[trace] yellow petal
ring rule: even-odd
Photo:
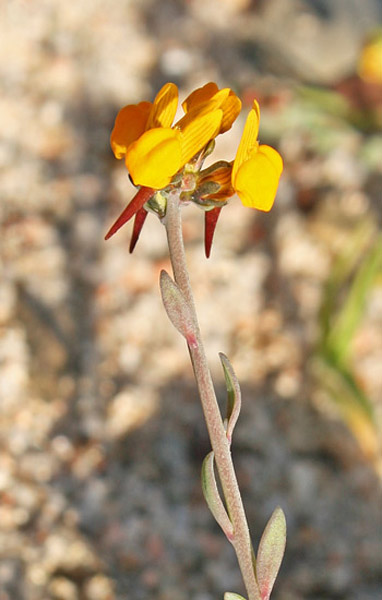
[[[135,185],[140,185],[150,187],[156,189],[161,189],[168,185],[174,174],[178,171],[181,166],[181,148],[180,135],[179,131],[168,128],[155,128],[147,131],[135,142],[130,147],[126,155],[126,165]]]
[[[237,117],[241,109],[241,102],[234,92],[228,88],[219,90],[215,83],[210,82],[203,87],[196,90],[183,102],[182,106],[190,118],[192,114],[194,119],[196,115],[201,115],[220,107],[223,111],[223,116],[220,133],[223,133],[229,129]],[[185,117],[176,125],[181,129]]]
[[[149,102],[142,102],[136,105],[128,105],[122,108],[117,115],[113,129],[110,138],[111,147],[117,159],[122,158],[126,153],[128,146],[139,138],[145,130],[152,104]]]
[[[231,91],[227,99],[223,103],[221,107],[223,111],[223,117],[220,130],[220,133],[223,133],[230,129],[233,123],[236,119],[240,112],[242,104],[239,98]]]
[[[253,107],[249,113],[246,121],[242,137],[239,145],[234,163],[232,175],[233,179],[235,176],[237,171],[244,162],[249,159],[250,155],[255,151],[257,151],[258,144],[257,140],[259,127],[260,113],[259,105],[256,100],[254,100]]]
[[[208,100],[194,106],[173,126],[181,130],[188,126],[191,121],[193,121],[202,116],[212,112],[221,107],[228,97],[230,91],[228,87],[219,91],[215,94]]]
[[[242,202],[245,206],[268,212],[272,207],[276,195],[280,173],[267,155],[267,154],[258,152],[251,158],[242,164],[239,168],[233,181],[233,185]]]
[[[193,108],[206,101],[210,99],[218,90],[217,84],[213,82],[209,82],[202,87],[195,90],[186,98],[182,104],[182,108],[186,113]]]
[[[194,156],[211,140],[217,135],[220,129],[223,113],[221,109],[218,109],[193,119],[188,119],[183,125],[183,127],[180,133],[181,137],[181,166],[184,166]],[[189,112],[186,117],[190,114]]]
[[[280,176],[283,170],[283,161],[281,155],[273,148],[267,145],[259,145],[258,152],[265,155],[270,161],[275,169],[276,172],[280,178]]]
[[[169,127],[171,126],[177,110],[178,100],[178,90],[176,85],[172,83],[166,83],[158,93],[153,103],[152,109],[147,124],[146,129],[162,127]]]

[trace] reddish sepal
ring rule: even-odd
[[[105,240],[107,240],[111,237],[129,220],[134,216],[153,195],[156,191],[151,188],[147,187],[141,187],[137,193],[118,218],[114,223],[105,236]]]
[[[132,253],[139,238],[141,230],[146,219],[148,212],[142,207],[136,212],[133,229],[129,250],[130,253]]]
[[[223,207],[216,207],[206,212],[205,213],[205,253],[207,258],[209,258],[213,239],[215,229],[220,212]]]

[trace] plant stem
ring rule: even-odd
[[[232,543],[236,553],[249,600],[260,600],[260,594],[255,575],[252,554],[252,548],[248,525],[232,461],[229,442],[224,428],[203,345],[187,268],[182,231],[179,191],[174,190],[169,194],[165,221],[169,250],[175,281],[181,290],[189,305],[193,317],[196,342],[189,350],[195,377],[197,383],[207,427],[226,504],[227,509],[234,531]]]

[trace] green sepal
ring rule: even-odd
[[[236,593],[230,592],[226,592],[224,595],[224,600],[245,600],[245,598],[240,595]]]
[[[212,174],[217,170],[224,167],[230,167],[232,163],[233,162],[223,161],[225,160],[220,160],[213,164],[208,167],[199,173],[199,174],[205,178],[208,175]]]
[[[144,206],[146,210],[155,213],[161,220],[165,216],[166,212],[167,204],[167,197],[168,195],[164,188],[163,190],[157,190]]]

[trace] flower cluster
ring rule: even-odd
[[[132,183],[140,189],[107,233],[106,239],[110,238],[122,225],[135,216],[130,252],[134,248],[149,210],[154,211],[161,219],[165,216],[167,194],[175,188],[179,190],[181,201],[193,202],[205,210],[205,254],[209,256],[216,223],[221,209],[232,195],[237,194],[245,206],[269,212],[273,204],[283,166],[282,158],[277,151],[269,146],[259,144],[258,139],[260,112],[258,104],[255,100],[246,122],[235,160],[230,162],[220,161],[202,171],[203,161],[214,150],[214,139],[231,128],[241,109],[241,101],[230,88],[219,89],[215,83],[210,82],[190,94],[182,104],[185,115],[173,125],[178,103],[178,89],[172,82],[164,85],[152,103],[148,102],[125,106],[118,113],[111,136],[111,147],[117,159],[124,158]]]

